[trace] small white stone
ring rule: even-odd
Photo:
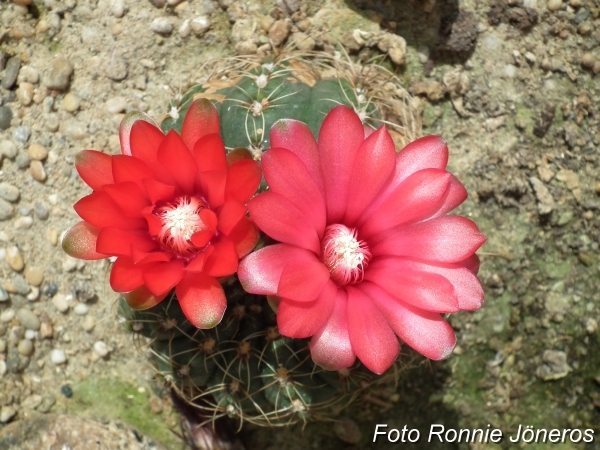
[[[28,329],[26,330],[25,331],[25,339],[32,340],[36,340],[39,335],[39,333],[37,331],[29,329]]]
[[[556,11],[560,9],[561,8],[563,3],[562,0],[548,0],[548,9],[552,11]]]
[[[192,32],[199,37],[203,36],[209,29],[211,27],[211,23],[207,16],[200,16],[193,19],[190,24]]]
[[[73,310],[74,310],[75,313],[82,316],[87,314],[89,310],[89,308],[86,304],[82,303],[77,303]]]
[[[11,406],[3,406],[0,411],[0,423],[5,423],[7,422],[15,416],[16,412],[16,410]]]
[[[514,65],[510,64],[509,64],[504,67],[503,72],[506,78],[515,78],[517,74],[517,69]]]
[[[0,360],[0,377],[6,374],[7,370],[6,364],[4,360]]]
[[[52,204],[50,205],[56,206],[58,203],[58,195],[56,194],[52,194],[48,196],[48,201]]]
[[[58,311],[62,313],[66,312],[69,308],[69,298],[63,294],[58,294],[53,297],[52,302],[54,306]]]
[[[114,16],[118,18],[119,18],[123,17],[126,11],[126,9],[123,0],[111,0],[110,7],[111,5],[111,11]]]
[[[160,17],[153,20],[150,26],[151,31],[155,32],[155,33],[163,35],[167,35],[171,33],[173,29],[172,25],[168,19],[164,17]]]
[[[13,224],[13,228],[17,230],[29,229],[32,225],[33,221],[33,218],[29,216],[23,216],[25,217],[20,217],[15,220]]]
[[[38,300],[40,292],[38,287],[32,286],[31,287],[30,293],[26,296],[27,300],[32,301]]]
[[[64,260],[62,264],[62,267],[65,272],[71,272],[75,270],[77,266],[77,259],[67,255]]]
[[[107,100],[105,105],[106,109],[109,113],[116,114],[120,113],[125,111],[127,106],[127,100],[123,97],[117,96],[111,98]]]
[[[50,354],[50,358],[52,363],[58,365],[65,363],[67,360],[66,355],[64,351],[59,349],[53,349]]]
[[[191,31],[190,21],[191,20],[187,19],[182,22],[182,23],[178,29],[178,33],[179,33],[181,37],[186,37],[190,35]]]
[[[11,321],[15,316],[16,314],[14,310],[12,309],[8,309],[3,311],[0,313],[0,322],[7,323]]]
[[[96,341],[93,346],[93,349],[96,354],[101,357],[105,357],[109,352],[110,351],[107,345],[102,341]]]
[[[89,315],[84,318],[82,325],[83,330],[87,332],[88,332],[92,331],[95,326],[95,320],[93,316]]]

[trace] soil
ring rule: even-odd
[[[450,169],[465,185],[471,196],[457,212],[474,220],[489,239],[479,253],[486,300],[479,312],[454,314],[449,320],[457,332],[458,345],[448,361],[423,363],[403,374],[396,392],[373,392],[373,399],[343,412],[361,429],[359,440],[325,422],[279,429],[244,427],[241,437],[248,449],[385,449],[397,446],[382,437],[372,443],[376,424],[420,430],[421,438],[414,448],[522,448],[508,439],[522,425],[542,429],[594,430],[597,439],[590,443],[562,442],[557,448],[600,449],[600,317],[600,112],[600,5],[594,0],[495,0],[491,1],[381,0],[277,0],[234,1],[230,0],[3,0],[0,7],[0,444],[11,424],[49,413],[124,421],[171,449],[183,448],[178,420],[147,359],[116,314],[117,295],[108,287],[108,261],[82,262],[66,256],[60,246],[60,235],[79,220],[71,206],[89,191],[74,170],[74,155],[83,148],[119,153],[118,126],[125,112],[139,109],[159,119],[170,112],[169,100],[204,75],[201,64],[214,58],[250,53],[275,54],[300,31],[312,37],[313,50],[335,51],[339,44],[358,62],[385,56],[374,42],[358,43],[352,33],[356,28],[375,36],[385,31],[406,39],[405,55],[391,52],[382,64],[396,73],[405,88],[414,95],[424,134],[440,134],[449,143]],[[499,444],[426,442],[433,423],[452,429],[497,428],[506,436]],[[202,16],[211,22],[207,30],[189,21]],[[276,19],[289,23],[271,32],[268,26]],[[532,450],[552,444],[528,443]]]

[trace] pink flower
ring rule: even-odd
[[[317,143],[306,125],[295,120],[281,120],[272,127],[270,136],[272,148],[262,156],[263,171],[270,190],[255,197],[248,204],[250,215],[261,230],[280,243],[268,246],[250,254],[241,261],[238,274],[243,287],[251,293],[280,297],[277,316],[280,333],[293,338],[311,338],[310,347],[313,360],[326,369],[337,370],[351,366],[357,357],[374,373],[383,373],[395,361],[399,352],[398,338],[430,359],[443,359],[451,353],[455,345],[455,334],[440,314],[479,309],[483,300],[483,291],[476,274],[479,262],[475,252],[485,241],[477,226],[467,218],[445,215],[467,199],[466,190],[454,176],[445,170],[448,157],[447,145],[440,137],[430,136],[415,141],[396,154],[394,144],[385,127],[367,131],[356,114],[349,108],[341,106],[333,109],[324,120]]]
[[[110,276],[110,284],[115,291],[123,293],[129,305],[135,309],[146,309],[158,304],[174,287],[183,312],[191,323],[200,328],[212,328],[220,322],[227,304],[224,292],[218,278],[236,273],[239,258],[249,253],[258,241],[258,231],[246,214],[246,202],[255,192],[261,180],[261,168],[251,158],[228,161],[219,132],[219,119],[215,107],[207,100],[198,100],[192,104],[184,120],[181,135],[171,129],[165,136],[149,117],[137,112],[126,116],[122,123],[120,133],[122,155],[110,156],[94,150],[84,150],[77,155],[76,168],[82,178],[94,191],[76,203],[73,207],[83,220],[70,229],[63,240],[63,249],[72,256],[89,260],[116,257]]]

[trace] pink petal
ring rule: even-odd
[[[264,295],[277,295],[278,287],[284,267],[290,263],[303,262],[315,257],[314,253],[298,247],[286,244],[276,244],[264,247],[250,254],[240,261],[238,269],[238,277],[245,291],[255,294]]]
[[[107,255],[96,252],[96,245],[98,234],[100,230],[85,222],[86,221],[81,221],[69,229],[63,238],[62,243],[63,250],[72,257],[87,260],[95,260],[107,258],[109,256]]]
[[[191,324],[198,328],[206,329],[215,327],[221,320],[223,316],[227,305],[227,301],[222,286],[215,278],[208,276],[203,273],[187,273],[176,287],[176,292],[179,303],[184,314]]]
[[[194,192],[196,173],[196,162],[190,151],[182,139],[176,131],[170,130],[160,145],[157,152],[157,158],[160,163],[175,180],[181,188],[187,194],[193,194]]]
[[[283,269],[278,286],[277,295],[280,297],[297,301],[311,301],[315,299],[319,296],[330,279],[330,273],[323,263],[317,259],[316,255],[310,252],[306,252],[306,258],[300,259],[293,262],[289,262]]]
[[[394,332],[387,323],[386,319],[368,296],[363,291],[349,286],[347,290],[348,298],[348,324],[350,340],[352,344],[352,348],[356,355],[367,368],[377,374],[382,374],[391,366],[398,356],[400,349],[398,340]]]
[[[331,110],[324,120],[319,133],[318,146],[325,189],[327,210],[327,223],[337,223],[343,219],[348,199],[349,186],[351,182],[352,170],[357,152],[364,139],[364,131],[362,123],[359,118],[353,110],[344,106],[337,106]]]
[[[78,152],[75,158],[75,166],[80,176],[87,185],[94,190],[98,190],[104,185],[114,183],[112,172],[112,162],[110,156],[101,152],[93,150],[85,150]]]
[[[351,226],[379,192],[393,172],[396,154],[394,142],[385,127],[383,126],[365,139],[357,151],[352,170],[351,179],[348,191],[348,201],[344,223]]]
[[[148,115],[139,111],[132,111],[123,118],[120,125],[119,135],[122,153],[129,156],[133,155],[131,138],[132,128],[137,122],[142,121],[152,125],[154,129],[160,132],[158,124]],[[157,139],[150,132],[148,137],[149,137],[151,141]]]
[[[452,263],[460,261],[472,255],[486,240],[477,227],[471,220],[458,216],[442,216],[388,233],[381,241],[373,246],[371,250],[374,255],[385,255],[408,256],[423,260]]]
[[[283,196],[301,212],[310,222],[321,238],[325,228],[326,220],[324,199],[308,170],[299,157],[290,151],[282,148],[272,148],[263,154],[262,161],[264,175],[270,190]]]
[[[112,289],[117,292],[129,292],[138,288],[144,284],[142,269],[139,266],[135,265],[132,259],[128,257],[118,257],[112,267],[110,275],[110,284]]]
[[[190,106],[183,121],[182,128],[181,137],[186,146],[191,150],[199,139],[207,135],[215,133],[220,133],[220,129],[218,113],[214,105],[207,99],[200,98],[194,101]]]
[[[248,202],[248,207],[251,217],[259,228],[272,238],[278,241],[307,249],[312,251],[316,254],[320,254],[320,242],[316,231],[314,228],[301,212],[282,196],[273,192],[267,191],[255,197]]]
[[[138,288],[134,290],[123,295],[129,307],[135,310],[143,310],[151,308],[159,303],[166,297],[168,293],[166,293],[160,296],[156,296],[149,291],[147,287],[142,285]]]
[[[310,129],[305,123],[291,119],[282,119],[274,123],[270,131],[271,148],[285,148],[297,155],[304,164],[311,175],[320,192],[324,193],[324,184],[321,169],[319,152],[317,143]]]
[[[229,234],[227,237],[234,243],[235,249],[238,256],[240,258],[244,257],[252,251],[258,242],[259,238],[259,233],[254,223],[247,217],[243,217]]]
[[[203,172],[215,170],[226,170],[227,166],[226,153],[224,144],[219,134],[210,134],[203,137],[197,141],[193,148],[193,154],[199,171]]]
[[[313,361],[326,370],[339,370],[353,366],[356,357],[351,344],[348,329],[347,304],[347,295],[344,290],[338,289],[334,302],[334,306],[331,314],[325,326],[313,336],[310,342],[310,348]]]
[[[168,262],[154,264],[147,268],[143,267],[143,277],[144,283],[152,293],[158,296],[168,292],[180,282],[184,274],[184,261],[180,259],[174,259]]]
[[[139,218],[129,218],[125,216],[123,212],[107,193],[100,191],[96,191],[91,194],[81,199],[74,205],[74,209],[80,217],[93,226],[97,228],[102,228],[112,226],[124,229],[143,229],[146,225],[146,220]]]
[[[451,175],[447,172],[436,169],[426,169],[415,173],[398,185],[376,209],[369,208],[358,221],[361,239],[366,239],[376,234],[398,225],[403,225],[428,218],[441,204],[450,183]]]
[[[129,181],[130,182],[125,182],[106,185],[102,188],[115,202],[128,217],[142,217],[142,211],[145,207],[150,206],[150,201],[136,183]]]
[[[388,323],[401,340],[421,354],[433,360],[440,360],[448,357],[452,352],[456,343],[455,335],[451,326],[438,314],[425,311],[404,303],[391,296],[382,289],[370,283],[362,283],[360,287],[375,303],[386,318]]]
[[[448,160],[448,151],[446,142],[440,136],[426,136],[412,142],[407,145],[398,153],[396,163],[396,172],[394,177],[396,184],[402,181],[412,174],[420,170],[431,168],[445,170]]]
[[[277,312],[277,322],[280,333],[286,336],[294,338],[308,338],[315,334],[325,326],[332,312],[337,295],[338,289],[334,282],[329,281],[317,299],[309,302],[297,302],[287,299],[282,299],[279,304]]]
[[[409,261],[399,258],[391,257],[387,258],[379,258],[371,262],[365,273],[365,280],[373,282],[400,300],[425,310],[447,313],[460,311],[459,304],[452,284],[444,277],[435,273],[418,271],[412,267]]]
[[[132,247],[143,252],[150,252],[159,248],[156,241],[152,240],[146,232],[125,231],[115,227],[106,227],[99,231],[96,247],[98,251],[108,255],[117,256],[132,256]]]
[[[468,195],[465,188],[456,177],[452,175],[449,186],[438,210],[431,215],[432,218],[441,216],[455,209],[467,199]]]

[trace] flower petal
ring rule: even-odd
[[[138,288],[123,295],[129,307],[135,310],[143,310],[151,308],[161,302],[168,294],[168,292],[160,296],[157,296],[150,292],[146,286],[143,285]]]
[[[364,139],[364,131],[362,123],[356,113],[351,109],[345,106],[337,106],[330,111],[324,120],[319,133],[318,146],[325,191],[327,210],[327,223],[337,223],[343,219],[346,207],[354,162],[358,150]]]
[[[129,181],[125,182],[106,185],[102,188],[121,209],[128,217],[142,217],[142,210],[146,207],[150,206],[150,201],[136,183]]]
[[[365,280],[373,282],[398,299],[422,309],[432,311],[444,313],[456,312],[460,310],[458,301],[452,284],[444,277],[435,273],[418,271],[411,267],[410,262],[401,258],[387,257],[389,258],[379,258],[371,262],[365,274]]]
[[[131,155],[142,160],[161,182],[174,184],[175,182],[173,178],[158,161],[157,156],[157,152],[160,145],[165,138],[165,136],[161,130],[153,125],[143,120],[139,120],[132,125],[130,136],[131,146]]]
[[[325,326],[317,333],[312,338],[310,342],[310,348],[313,361],[326,370],[339,370],[353,366],[356,357],[350,341],[348,329],[347,304],[347,295],[344,290],[338,289],[332,312]]]
[[[197,181],[198,185],[198,190],[204,194],[211,208],[215,209],[219,207],[224,203],[225,197],[225,188],[227,180],[227,170],[215,170],[198,173]]]
[[[356,355],[367,368],[377,374],[382,374],[391,366],[398,356],[400,348],[398,340],[394,332],[387,323],[386,319],[372,301],[364,292],[349,286],[347,290],[348,298],[348,324],[350,340],[352,344],[352,348]]]
[[[206,329],[215,327],[221,320],[223,316],[227,305],[227,301],[221,284],[214,278],[202,273],[187,273],[177,285],[176,290],[177,297],[183,313],[193,326],[199,328]]]
[[[252,251],[258,242],[259,238],[259,233],[257,228],[253,222],[247,217],[243,217],[231,231],[228,236],[228,237],[234,244],[236,252],[239,258],[244,257]]]
[[[246,214],[247,210],[245,205],[234,200],[232,200],[225,203],[220,210],[218,214],[218,230],[227,236],[237,224]]]
[[[352,170],[351,181],[348,190],[348,201],[344,223],[351,226],[379,192],[393,172],[396,155],[394,142],[385,127],[383,126],[365,139],[357,151]]]
[[[281,119],[274,123],[270,131],[271,148],[285,148],[297,155],[304,164],[317,186],[320,192],[324,192],[324,185],[320,162],[319,152],[316,140],[310,129],[305,123],[291,119]]]
[[[112,165],[111,156],[95,150],[85,150],[78,152],[75,158],[75,166],[77,171],[82,179],[88,186],[94,190],[98,190],[104,185],[114,183],[112,172]]]
[[[436,169],[427,169],[414,173],[401,183],[397,187],[376,209],[368,208],[358,221],[361,239],[366,239],[376,234],[398,225],[404,225],[429,218],[436,209],[440,207],[442,201],[447,192],[451,179],[450,173]]]
[[[175,196],[176,188],[172,185],[166,184],[152,178],[143,178],[142,182],[146,192],[153,205],[160,201],[165,201],[172,200]]]
[[[297,302],[287,299],[282,299],[279,304],[277,312],[277,322],[280,333],[286,336],[294,338],[307,338],[314,335],[325,326],[332,312],[336,298],[338,289],[334,282],[330,281],[326,285],[322,292],[316,300],[309,302]]]
[[[181,188],[187,194],[193,194],[195,190],[196,166],[196,161],[180,136],[175,130],[170,130],[167,134],[157,150],[157,158],[159,162],[175,180]]]
[[[147,178],[154,178],[154,174],[146,164],[140,159],[133,156],[115,155],[112,158],[112,170],[115,183],[131,181],[136,183],[142,189],[144,189],[142,179]]]
[[[455,209],[467,199],[468,195],[465,188],[456,177],[452,175],[449,186],[438,210],[431,215],[432,218],[441,216]]]
[[[226,153],[223,141],[219,134],[209,134],[199,139],[195,144],[192,152],[196,161],[198,171],[203,172],[215,170],[225,170],[227,167]]]
[[[62,239],[62,247],[65,252],[72,257],[87,260],[95,260],[107,258],[109,256],[96,251],[96,243],[100,229],[96,228],[84,221],[81,221],[69,229]]]
[[[291,203],[310,221],[320,237],[324,233],[326,218],[324,198],[305,165],[298,156],[286,149],[280,148],[272,148],[263,154],[262,163],[264,175],[270,190],[285,197]]]
[[[89,195],[82,198],[74,205],[74,209],[80,217],[93,226],[97,228],[102,228],[112,226],[124,229],[132,229],[145,228],[146,224],[146,220],[139,218],[129,218],[125,216],[123,212],[107,193],[100,191],[96,191]]]
[[[262,172],[260,167],[256,161],[250,160],[241,160],[232,164],[227,171],[227,179],[225,191],[225,200],[230,196],[244,205],[256,192],[262,177]]]
[[[248,207],[251,217],[259,228],[272,238],[278,241],[307,249],[312,251],[316,254],[320,254],[320,242],[316,231],[314,228],[301,212],[282,196],[273,192],[267,191],[255,197],[248,202]]]
[[[305,257],[289,263],[283,268],[277,290],[277,296],[296,301],[311,301],[315,299],[319,296],[330,279],[330,273],[323,263],[317,259],[316,255],[310,252],[306,252]]]
[[[143,279],[144,283],[153,294],[158,295],[162,295],[172,289],[182,278],[184,274],[184,261],[180,259],[174,259],[168,262],[154,264],[147,268],[144,267],[143,274]]]
[[[202,272],[204,269],[205,263],[207,259],[212,253],[214,250],[214,246],[209,245],[205,250],[197,253],[190,261],[186,266],[185,270],[189,272]]]
[[[149,252],[158,249],[156,241],[152,240],[146,232],[140,232],[128,231],[113,227],[106,227],[99,231],[96,247],[99,252],[109,255],[116,256],[132,256],[132,247],[143,252]]]
[[[214,250],[205,262],[204,272],[212,277],[222,277],[231,275],[235,273],[238,267],[238,257],[235,251],[235,247],[231,241],[227,239],[224,239],[219,242],[214,243],[213,246]]]
[[[386,318],[388,323],[401,340],[421,354],[433,360],[440,360],[448,357],[452,352],[456,343],[456,338],[452,328],[439,314],[428,312],[402,302],[391,296],[382,289],[370,283],[361,283],[360,287],[376,304]]]
[[[143,122],[150,125],[162,135],[157,124],[152,117],[140,111],[132,111],[124,116],[120,125],[119,135],[122,153],[129,156],[133,155],[132,146],[137,147],[131,141],[132,128],[139,122]],[[157,138],[150,133],[148,140],[154,143]]]
[[[191,150],[199,139],[209,134],[220,133],[220,128],[218,112],[213,104],[207,99],[202,98],[194,101],[190,106],[184,118],[182,126],[181,137],[186,146]]]
[[[448,150],[446,142],[440,136],[426,136],[412,142],[407,145],[398,153],[396,163],[396,170],[394,178],[397,185],[409,176],[417,171],[429,168],[433,168],[441,170],[445,170],[448,160]]]
[[[374,255],[387,255],[408,256],[423,260],[452,263],[460,261],[472,255],[486,240],[477,227],[471,220],[458,216],[442,216],[404,228],[390,231],[379,243],[373,245],[371,250]]]
[[[143,271],[139,266],[135,265],[132,259],[128,257],[118,257],[112,267],[110,275],[110,284],[112,289],[117,292],[129,292],[138,288],[144,284],[143,275]]]

